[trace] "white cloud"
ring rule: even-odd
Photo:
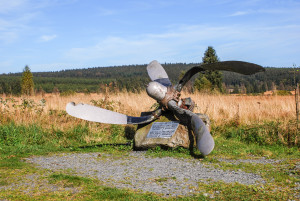
[[[299,11],[299,9],[297,7],[293,9],[279,8],[281,9],[273,8],[262,8],[254,10],[253,9],[242,11],[243,10],[237,11],[229,15],[231,17],[241,16],[253,14],[261,14],[276,15],[289,14],[294,13],[298,13]]]
[[[98,15],[103,16],[108,16],[116,14],[118,12],[116,10],[103,8],[99,8],[98,11]]]
[[[246,15],[250,13],[249,11],[238,11],[234,13],[229,16],[235,17],[236,16],[241,16]]]
[[[6,68],[8,67],[13,63],[9,60],[5,60],[7,61],[1,61],[0,63],[0,67],[2,68]]]
[[[98,64],[109,63],[114,65],[123,64],[146,63],[154,59],[164,62],[197,62],[201,61],[202,55],[207,46],[211,45],[215,47],[218,54],[223,60],[244,60],[254,62],[261,59],[265,65],[275,65],[271,64],[274,59],[274,55],[286,54],[286,46],[295,51],[299,44],[300,38],[298,34],[300,30],[300,26],[296,26],[288,25],[284,26],[268,27],[263,26],[254,28],[251,26],[229,25],[231,26],[196,26],[182,26],[176,29],[174,28],[166,32],[158,34],[146,34],[133,36],[129,38],[121,37],[108,37],[100,41],[96,44],[92,46],[72,48],[66,52],[64,56],[71,62],[84,62],[88,63],[93,62]],[[277,49],[275,54],[273,49]]]
[[[0,42],[2,42],[6,44],[15,42],[19,37],[25,33],[30,33],[30,29],[29,28],[30,22],[34,20],[38,15],[38,13],[34,11],[29,11],[25,9],[28,2],[26,0],[6,1],[0,0],[0,14],[2,13],[4,14],[0,16]]]
[[[199,59],[201,58],[199,49],[202,48],[207,47],[207,40],[211,41],[219,38],[225,35],[231,36],[233,37],[234,32],[232,29],[224,27],[187,26],[183,26],[178,29],[159,34],[148,34],[133,36],[132,38],[108,37],[99,42],[93,46],[72,48],[66,52],[65,57],[74,61],[84,61],[88,62],[94,60],[109,61],[115,64],[126,64],[120,62],[133,63],[143,63],[155,59],[165,61],[175,62],[180,60],[185,61],[193,51],[192,55],[199,53]]]
[[[35,28],[38,25],[31,23],[38,19],[43,15],[43,9],[46,8],[59,5],[63,5],[72,3],[76,0],[68,0],[64,1],[56,0],[44,0],[40,1],[26,0],[10,0],[12,1],[4,0],[0,0],[0,14],[4,14],[0,16],[0,42],[9,43],[17,42],[15,41],[20,38],[24,38],[27,36],[38,35],[39,29],[47,29],[47,27],[41,27]],[[40,36],[39,41],[44,41],[44,42],[52,40],[57,36],[55,35],[45,35],[41,37]]]
[[[39,72],[44,71],[42,72],[53,71],[58,71],[66,69],[82,68],[84,66],[81,64],[75,64],[75,65],[71,63],[63,63],[65,62],[59,63],[54,63],[48,62],[50,63],[38,63],[30,65],[32,72]]]
[[[85,61],[87,62],[95,60],[108,60],[115,64],[123,64],[120,62],[133,63],[137,63],[142,62],[146,58],[150,57],[154,57],[158,54],[165,55],[171,53],[171,51],[166,43],[163,47],[164,42],[146,37],[139,37],[139,39],[129,39],[117,37],[108,37],[93,46],[87,47],[73,48],[66,52],[65,56],[69,59],[75,61]]]
[[[40,41],[43,42],[47,42],[52,40],[56,38],[58,36],[54,34],[55,35],[44,35],[40,37]]]
[[[4,32],[0,32],[0,41],[3,41],[3,43],[8,44],[13,42],[17,40],[18,36],[18,34],[12,31],[6,31]]]
[[[28,33],[30,31],[28,23],[34,18],[36,17],[36,13],[27,13],[29,14],[24,14],[20,16],[16,17],[12,19],[0,19],[0,42],[8,43],[12,43],[16,41],[20,36],[20,35],[24,35],[24,33]]]
[[[10,0],[12,1],[6,0],[0,0],[0,13],[6,13],[17,10],[18,9],[19,9],[24,6],[27,2],[27,0]]]

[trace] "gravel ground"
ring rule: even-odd
[[[160,194],[167,196],[189,195],[197,192],[198,182],[203,182],[208,183],[214,181],[223,181],[227,183],[231,183],[236,182],[247,185],[262,183],[264,182],[259,175],[248,173],[241,171],[226,171],[215,168],[198,160],[192,159],[181,159],[169,157],[159,158],[146,156],[144,152],[132,152],[129,154],[121,157],[100,153],[71,153],[48,156],[39,156],[28,158],[25,160],[40,167],[54,171],[60,171],[64,170],[71,171],[80,176],[85,176],[101,180],[105,185],[120,188],[127,188]]]
[[[217,160],[220,161],[221,163],[221,161],[234,164],[246,163],[259,164],[276,164],[282,162],[282,160],[267,159],[263,157],[262,158],[256,159],[243,159],[235,160],[227,159],[223,159],[221,158]]]

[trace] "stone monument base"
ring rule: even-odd
[[[185,125],[181,124],[171,111],[166,111],[162,113],[159,119],[147,124],[138,125],[134,138],[134,145],[135,149],[141,150],[151,148],[158,146],[161,146],[174,148],[179,146],[182,147],[189,148],[190,146],[194,146],[195,140],[191,130]],[[176,130],[172,135],[164,136],[160,136],[156,137],[152,135],[152,131],[149,135],[149,131],[157,128],[155,127],[151,130],[151,128],[156,122],[170,122],[169,125],[172,122],[178,126]],[[209,129],[209,119],[206,115],[202,114],[197,114],[204,122]],[[141,116],[149,115],[152,112],[143,112]],[[159,130],[156,132],[160,132]]]

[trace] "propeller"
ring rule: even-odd
[[[143,124],[151,122],[158,118],[162,113],[162,108],[173,111],[174,115],[183,123],[191,127],[195,136],[196,136],[197,147],[203,155],[207,155],[214,149],[214,140],[204,123],[199,116],[192,112],[193,107],[187,107],[184,102],[189,102],[189,106],[193,101],[189,98],[179,100],[180,92],[185,84],[198,72],[204,72],[208,70],[222,70],[240,73],[246,75],[250,75],[258,72],[265,71],[265,69],[258,65],[251,63],[239,61],[229,61],[219,62],[197,66],[194,67],[187,71],[183,77],[174,88],[173,87],[164,68],[154,59],[147,67],[147,71],[149,76],[152,81],[148,85],[146,89],[148,95],[156,100],[160,103],[161,107],[155,111],[153,111],[151,115],[139,117],[134,117],[86,104],[81,103],[77,105],[73,102],[68,103],[66,107],[67,113],[72,116],[89,121],[111,124]]]
[[[205,64],[198,66],[193,67],[185,73],[185,74],[175,87],[172,87],[172,85],[165,85],[165,82],[161,82],[162,79],[169,81],[168,77],[165,71],[162,67],[157,61],[152,61],[147,67],[147,69],[149,76],[153,82],[150,82],[146,90],[149,96],[153,98],[159,102],[162,106],[173,111],[174,114],[179,118],[181,122],[184,122],[188,125],[190,125],[196,138],[197,146],[198,150],[204,155],[208,155],[213,149],[215,144],[213,139],[209,131],[205,125],[201,118],[200,118],[190,110],[184,109],[186,107],[180,107],[180,99],[179,101],[180,92],[185,84],[198,72],[203,72],[209,70],[222,70],[234,72],[242,74],[249,75],[259,72],[265,71],[264,68],[256,64],[246,62],[238,61],[230,61],[218,62],[209,64]]]
[[[164,69],[158,61],[154,60],[147,66],[147,71],[149,76],[151,80],[159,83],[167,87],[172,86],[172,85],[169,79],[167,74]]]
[[[70,115],[84,120],[101,123],[112,124],[141,124],[148,123],[158,118],[161,114],[161,109],[154,111],[151,115],[139,117],[135,117],[129,116],[116,112],[108,110],[87,104],[80,103],[76,105],[74,102],[71,102],[67,104],[66,108],[66,112]]]

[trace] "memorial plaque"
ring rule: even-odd
[[[173,134],[174,134],[177,129],[179,125],[179,122],[175,121],[171,121],[169,122],[154,122],[152,125],[150,130],[147,135],[147,138],[171,138]]]

